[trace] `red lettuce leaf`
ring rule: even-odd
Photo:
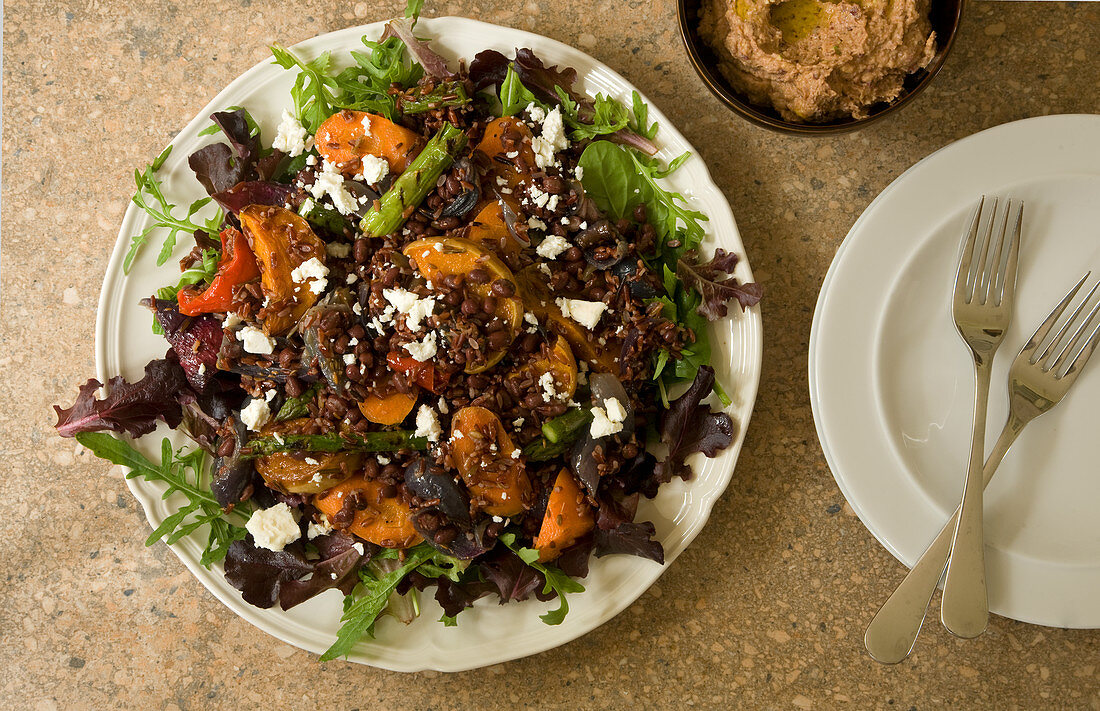
[[[224,191],[213,194],[213,199],[226,210],[236,215],[250,204],[284,206],[292,195],[298,191],[293,186],[267,181],[246,181],[234,185]]]
[[[129,383],[121,376],[112,377],[108,383],[109,394],[103,400],[97,400],[95,394],[101,383],[93,378],[81,386],[75,403],[67,409],[54,405],[58,420],[55,428],[62,437],[72,437],[81,432],[112,431],[125,433],[133,437],[139,437],[154,430],[158,417],[174,428],[180,424],[182,417],[178,396],[188,389],[187,379],[178,361],[173,357],[151,361],[146,367],[144,378],[134,383]]]
[[[230,112],[216,112],[209,117],[220,128],[230,142],[234,152],[242,164],[250,166],[260,154],[257,137],[252,135],[243,108]]]
[[[555,65],[548,67],[529,48],[516,48],[513,67],[524,86],[543,102],[553,106],[561,104],[561,100],[554,87],[560,87],[578,106],[579,117],[584,121],[591,121],[594,103],[587,95],[577,92],[573,86],[577,78],[577,71],[570,67],[561,68]]]
[[[225,191],[245,179],[249,168],[235,156],[232,148],[224,143],[214,143],[199,149],[189,156],[188,163],[199,181],[210,195]]]
[[[647,522],[621,522],[611,530],[596,529],[593,534],[594,554],[598,557],[615,554],[632,555],[652,560],[664,564],[664,550],[660,542],[653,539],[655,528],[653,523]]]
[[[499,86],[505,79],[510,62],[505,55],[495,50],[488,49],[477,53],[469,67],[468,76],[474,86],[474,91],[480,91],[491,86]]]
[[[445,576],[441,576],[435,581],[437,585],[435,599],[443,609],[445,615],[453,617],[472,605],[478,599],[498,591],[497,587],[493,582],[485,581],[455,582]]]
[[[429,48],[427,44],[417,39],[413,33],[414,20],[410,18],[398,18],[388,22],[380,41],[384,41],[391,36],[396,36],[404,43],[412,59],[421,65],[427,75],[437,79],[449,79],[455,75],[448,69],[446,61],[439,55]]]
[[[701,365],[692,384],[682,396],[670,403],[669,409],[662,414],[660,429],[661,441],[668,446],[669,450],[665,460],[657,463],[654,470],[655,479],[660,483],[669,482],[675,475],[687,480],[691,475],[691,471],[684,461],[687,456],[696,452],[702,452],[708,457],[713,457],[732,443],[734,427],[731,418],[723,412],[711,412],[709,406],[700,402],[711,392],[714,382],[714,369]]]
[[[355,540],[345,533],[335,533],[313,540],[322,558],[315,561],[306,560],[301,544],[294,544],[279,552],[258,547],[248,538],[236,541],[230,545],[224,564],[226,580],[242,593],[243,600],[255,606],[266,609],[278,603],[284,611],[330,588],[338,588],[347,595],[357,582],[356,570],[369,559],[369,554],[360,554],[354,546]]]
[[[727,315],[727,301],[735,298],[744,310],[760,302],[763,291],[762,286],[757,283],[741,284],[733,275],[722,279],[721,274],[732,274],[738,261],[737,255],[718,248],[710,262],[700,262],[697,250],[690,250],[677,261],[676,273],[687,288],[694,288],[703,297],[697,309],[700,314],[713,321],[723,318]]]
[[[512,551],[499,545],[489,559],[480,562],[479,567],[485,579],[493,584],[500,598],[500,605],[512,601],[524,601],[533,593],[537,593],[544,585],[544,578],[537,570],[529,566]]]

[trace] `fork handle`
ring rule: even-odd
[[[952,634],[964,638],[973,638],[983,633],[988,623],[988,602],[985,576],[983,496],[982,476],[987,407],[993,354],[993,349],[985,353],[974,352],[975,362],[975,403],[970,458],[944,580],[944,590],[941,601],[941,621]]]
[[[957,509],[896,589],[885,602],[868,625],[864,639],[865,647],[873,659],[882,663],[892,664],[901,662],[911,653],[923,622],[928,606],[946,567],[958,514]],[[1000,463],[1026,423],[1014,417],[1009,418],[983,468],[983,486],[988,485]]]

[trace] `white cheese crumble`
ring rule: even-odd
[[[309,288],[314,294],[321,294],[327,286],[327,276],[330,270],[316,257],[311,257],[310,259],[302,263],[293,269],[291,273],[292,280],[296,283],[303,284],[308,282]]]
[[[592,330],[596,326],[607,307],[603,302],[561,298],[554,299],[563,315]]]
[[[352,248],[350,244],[339,242],[331,242],[326,244],[325,248],[327,254],[335,258],[343,259],[349,256]]]
[[[570,244],[564,237],[552,234],[547,236],[538,246],[536,249],[537,254],[544,258],[553,260],[570,248]]]
[[[253,398],[248,405],[241,410],[241,420],[249,430],[256,431],[260,430],[271,418],[270,408],[265,400],[258,398]]]
[[[387,457],[381,455],[377,455],[376,459],[379,465],[384,466],[389,465],[392,460]]]
[[[438,441],[442,432],[436,411],[427,405],[421,405],[416,416],[416,425],[415,436],[420,437],[427,437],[429,441],[434,442]]]
[[[356,355],[353,353],[347,353],[343,355],[343,361],[346,365],[350,365],[356,363],[357,361]]]
[[[271,354],[274,348],[275,342],[261,330],[251,325],[247,325],[238,332],[237,336],[246,352],[254,354]]]
[[[349,273],[346,278],[346,284],[349,285],[354,284],[358,280],[358,276],[354,273]]]
[[[438,401],[437,407],[440,413],[445,414],[449,414],[449,408],[444,397],[441,395]]]
[[[548,372],[543,373],[538,382],[543,392],[543,397],[546,402],[550,402],[559,397],[559,393],[556,391],[555,384],[552,373]]]
[[[511,452],[510,457],[513,459],[519,459],[522,453],[522,449],[516,448]]]
[[[199,375],[203,375],[207,372],[206,371],[207,368],[205,363],[201,363],[197,371]]]
[[[543,191],[537,186],[532,184],[528,189],[528,196],[530,201],[538,207],[542,208],[546,206],[550,196],[549,194]]]
[[[351,547],[356,550],[360,555],[365,555],[365,549],[362,543],[357,541]]]
[[[423,362],[434,358],[437,353],[437,341],[435,332],[430,332],[420,341],[415,341],[404,345],[405,350],[415,359],[420,362]]]
[[[554,107],[545,117],[542,122],[541,136],[535,137],[532,142],[532,148],[534,152],[536,165],[544,169],[556,163],[555,154],[569,147],[569,142],[566,136],[559,107]]]
[[[596,406],[591,409],[593,420],[591,424],[591,435],[595,438],[605,437],[623,430],[623,422],[626,416],[626,411],[617,398],[606,398],[603,407]]]
[[[300,538],[300,530],[293,514],[287,504],[280,502],[269,508],[256,511],[250,516],[246,524],[246,529],[253,537],[255,544],[259,547],[274,551],[281,551],[288,544]]]
[[[316,175],[314,184],[308,188],[311,195],[318,199],[327,194],[338,212],[345,215],[350,214],[355,211],[357,204],[355,198],[344,185],[344,178],[336,166],[325,158],[322,164],[322,171]]]
[[[312,167],[317,164],[317,156],[311,154],[306,157],[306,165]]]
[[[277,134],[271,146],[286,153],[291,157],[296,157],[312,148],[313,141],[308,132],[290,112],[284,109],[282,113],[281,122],[277,129]]]
[[[223,323],[223,328],[232,329],[236,327],[242,323],[242,319],[234,312],[228,312]]]
[[[543,230],[544,232],[547,228],[547,224],[540,219],[536,217],[530,217],[528,220],[528,227],[532,229]]]
[[[367,137],[372,135],[371,130],[371,118],[370,114],[364,113],[361,123],[363,127],[363,136]]]
[[[575,168],[574,172],[576,179],[579,181],[583,179],[583,167],[579,165]]]
[[[311,522],[308,527],[307,532],[307,537],[310,541],[320,536],[326,535],[332,532],[333,528],[328,518],[322,513],[320,522]]]
[[[389,172],[389,166],[386,160],[371,154],[365,154],[362,159],[362,174],[365,181],[373,185],[380,183],[386,176]]]
[[[546,113],[544,109],[533,102],[528,104],[525,110],[532,121],[536,123],[542,123],[546,117]]]
[[[521,429],[525,421],[525,418],[521,417],[516,419],[511,423],[516,430]]]
[[[420,298],[416,294],[401,288],[383,290],[383,296],[397,311],[405,315],[405,326],[415,332],[421,329],[423,320],[432,315],[436,301],[436,297],[428,297]]]

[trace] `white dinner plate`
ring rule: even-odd
[[[951,144],[916,164],[883,191],[856,222],[838,252],[821,288],[810,341],[809,378],[814,417],[827,461],[845,497],[867,528],[898,559],[911,568],[959,502],[967,463],[973,406],[974,373],[969,354],[954,328],[949,306],[961,237],[977,198],[983,194],[1025,201],[1015,318],[994,365],[986,441],[988,453],[1007,416],[1007,366],[1036,327],[1089,268],[1100,275],[1100,115],[1062,115],[1028,119],[998,126]],[[1008,454],[985,493],[987,576],[991,611],[1017,620],[1059,627],[1100,628],[1100,418],[1100,363],[1092,362],[1060,405],[1028,426]]]
[[[716,325],[712,332],[715,371],[734,401],[728,410],[738,427],[732,446],[710,461],[695,455],[695,478],[664,485],[654,501],[643,501],[637,520],[653,520],[667,556],[665,566],[635,557],[613,556],[592,560],[591,573],[583,582],[588,591],[569,596],[570,612],[561,626],[545,626],[538,617],[557,603],[528,602],[501,606],[484,599],[460,616],[458,627],[447,628],[437,621],[442,613],[429,594],[421,597],[422,615],[407,627],[387,616],[377,624],[377,640],[363,640],[349,659],[396,671],[438,670],[457,671],[489,665],[550,649],[583,635],[622,611],[645,591],[697,535],[730,480],[757,394],[761,366],[762,326],[758,307],[743,314],[734,306],[731,317]],[[191,248],[182,244],[164,267],[154,266],[160,240],[155,236],[125,277],[120,267],[131,236],[148,224],[146,215],[131,204],[124,218],[101,293],[96,332],[96,370],[101,381],[120,373],[130,379],[140,377],[147,361],[164,355],[166,342],[150,332],[150,315],[137,301],[177,278],[176,260]],[[515,47],[531,47],[548,65],[559,64],[576,68],[588,93],[604,92],[629,102],[633,86],[612,70],[576,49],[538,35],[463,18],[423,18],[416,34],[433,38],[433,47],[454,63],[489,47],[510,55]],[[289,107],[293,74],[264,61],[234,80],[175,138],[173,152],[159,173],[169,201],[182,206],[204,195],[185,160],[192,151],[216,138],[198,136],[211,112],[238,104],[249,109],[270,141],[282,109]],[[341,594],[331,590],[287,612],[252,608],[224,579],[220,565],[209,571],[198,565],[205,530],[172,547],[181,560],[212,593],[242,618],[293,646],[319,653],[330,647],[339,626]],[[728,204],[700,159],[692,156],[667,182],[672,188],[688,196],[693,207],[709,215],[707,248],[719,246],[744,256],[744,248]],[[340,62],[350,49],[362,49],[361,36],[377,39],[385,23],[376,23],[319,36],[292,47],[300,57],[311,58],[329,49]],[[128,480],[130,488],[143,505],[150,524],[156,526],[179,505],[178,499],[161,500],[162,487],[137,480]],[[693,148],[651,102],[651,120],[659,121],[658,144],[664,161]],[[753,280],[747,259],[740,261],[735,275],[744,282]],[[150,454],[160,433],[146,437],[140,444]],[[188,444],[185,438],[176,436],[176,445]]]

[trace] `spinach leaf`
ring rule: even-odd
[[[544,105],[533,93],[524,86],[515,70],[510,64],[500,87],[500,99],[502,106],[502,116],[513,116],[523,111],[529,104],[534,103],[540,106]]]

